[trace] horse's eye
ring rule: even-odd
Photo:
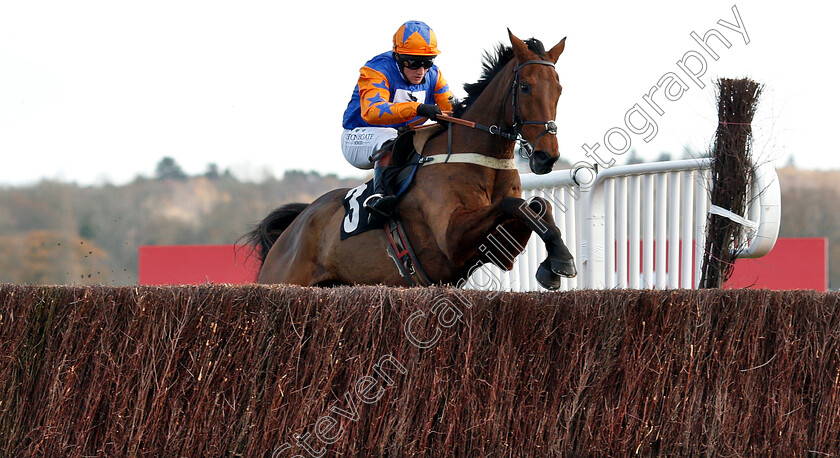
[[[522,83],[519,87],[521,92],[524,94],[528,94],[530,91],[530,85],[526,83]]]

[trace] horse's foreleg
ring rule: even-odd
[[[550,205],[544,199],[536,198],[529,203],[520,198],[507,197],[487,207],[471,212],[455,213],[449,223],[445,237],[447,254],[454,263],[458,264],[475,254],[474,249],[484,243],[484,239],[500,225],[515,221],[522,223],[541,238],[546,246],[548,257],[541,265],[538,274],[538,279],[546,288],[555,289],[559,286],[559,276],[572,277],[576,275],[573,257],[563,242],[559,228],[554,224]]]
[[[502,205],[506,212],[522,222],[542,239],[545,244],[548,256],[541,264],[537,273],[537,280],[548,289],[557,289],[560,285],[559,277],[574,277],[577,273],[573,257],[562,239],[561,232],[554,222],[551,205],[544,199],[535,196],[529,203],[521,199],[511,198],[503,199]]]
[[[479,247],[488,242],[488,238],[497,228],[510,220],[501,207],[499,202],[472,211],[462,210],[454,212],[447,221],[436,221],[437,225],[432,229],[438,245],[447,257],[450,263],[459,266],[474,258],[479,251]]]

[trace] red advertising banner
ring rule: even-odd
[[[256,280],[258,271],[258,260],[252,256],[250,247],[242,247],[230,245],[180,245],[178,246],[140,246],[139,251],[139,284],[146,285],[225,283],[238,284],[251,283]]]
[[[238,284],[251,283],[256,280],[258,269],[257,260],[252,255],[249,247],[235,247],[231,245],[184,245],[180,246],[141,246],[139,252],[139,284],[145,285],[224,283]],[[828,265],[827,238],[780,238],[771,252],[766,256],[755,259],[743,259],[736,261],[734,273],[725,288],[755,288],[780,290],[787,289],[812,289],[825,292],[828,287]]]
[[[779,238],[771,252],[761,258],[751,259],[740,259],[736,261],[733,275],[726,284],[725,288],[743,288],[780,290],[793,289],[811,289],[825,292],[828,288],[828,244],[826,238]]]

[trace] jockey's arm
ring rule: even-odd
[[[454,95],[449,88],[448,84],[438,68],[438,79],[435,86],[434,97],[436,105],[444,112],[451,112],[454,107],[455,99]]]
[[[370,124],[379,125],[388,125],[408,122],[417,116],[417,107],[421,104],[417,102],[406,102],[390,103],[389,84],[386,77],[381,72],[363,66],[358,84],[359,89],[362,118]]]

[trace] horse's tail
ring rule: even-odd
[[[283,232],[294,220],[297,216],[307,208],[309,204],[301,203],[290,203],[282,206],[274,210],[265,218],[255,226],[253,230],[243,236],[244,244],[254,247],[260,260],[260,266],[264,263],[270,249]]]

